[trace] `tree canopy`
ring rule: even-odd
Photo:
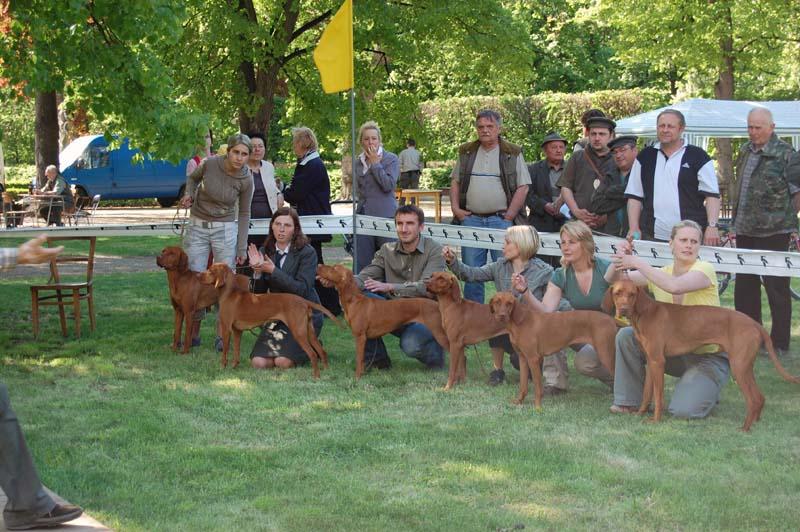
[[[376,119],[391,139],[429,134],[420,103],[456,97],[513,96],[524,98],[546,92],[583,92],[610,89],[653,88],[681,96],[800,98],[800,4],[776,0],[753,3],[739,0],[554,0],[545,3],[520,0],[407,0],[368,2],[354,1],[357,120]],[[122,134],[143,150],[174,160],[188,156],[209,126],[217,133],[255,130],[268,133],[271,156],[290,156],[286,127],[303,123],[318,132],[325,157],[334,158],[348,137],[349,112],[346,94],[323,95],[310,53],[340,0],[144,0],[122,3],[109,0],[0,0],[0,99],[9,100],[58,93],[68,116],[86,116],[94,132]],[[0,114],[20,113],[24,106],[4,106]],[[0,128],[14,121],[4,116]]]

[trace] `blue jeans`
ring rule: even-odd
[[[392,331],[392,334],[400,339],[400,347],[406,356],[417,359],[429,368],[442,368],[444,364],[444,350],[436,341],[429,329],[420,323],[410,323]],[[371,363],[377,360],[388,358],[388,354],[381,338],[367,339],[365,347],[365,364]],[[383,296],[366,290],[362,293],[368,297],[379,299],[387,299]]]
[[[512,222],[508,221],[501,217],[496,215],[485,217],[474,215],[469,215],[462,220],[462,227],[473,227],[485,229],[492,229],[505,230],[512,226]],[[462,247],[462,260],[465,265],[472,266],[484,266],[487,262],[487,249],[481,248]],[[484,287],[483,283],[475,282],[467,282],[464,286],[464,298],[476,302],[484,304]],[[498,260],[502,255],[502,250],[490,250],[493,260]]]

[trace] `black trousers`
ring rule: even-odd
[[[791,277],[764,276],[763,281],[767,294],[772,320],[772,325],[770,335],[775,348],[786,350],[789,348],[792,310],[789,288]],[[761,303],[761,281],[758,275],[736,273],[734,300],[736,310],[744,313],[762,324]],[[787,251],[790,234],[781,234],[764,237],[754,237],[736,234],[736,243],[738,248],[778,251]]]

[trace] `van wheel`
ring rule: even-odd
[[[174,206],[177,201],[178,198],[173,197],[169,198],[162,197],[160,198],[156,198],[159,205],[164,208],[169,208],[173,206]]]
[[[179,190],[177,197],[169,198],[161,197],[163,198],[156,198],[159,205],[164,208],[169,208],[174,206],[179,200],[184,195],[185,185],[182,185]]]

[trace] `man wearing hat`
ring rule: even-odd
[[[594,192],[606,178],[607,174],[615,169],[614,161],[608,148],[608,143],[613,139],[616,123],[611,119],[604,117],[593,117],[587,123],[589,134],[589,144],[586,149],[574,153],[568,162],[562,176],[556,184],[561,187],[561,196],[568,207],[573,217],[581,220],[593,229],[604,232],[608,216],[595,213],[590,211],[591,199]]]
[[[638,153],[637,146],[637,137],[632,135],[618,136],[607,144],[615,163],[615,168],[610,172],[606,174],[606,178],[594,192],[591,199],[590,210],[595,213],[608,216],[605,232],[617,236],[625,236],[628,230],[627,209],[626,210],[627,200],[624,193],[632,167],[639,164],[636,158]]]
[[[704,229],[703,244],[713,246],[720,245],[717,224],[720,207],[719,186],[713,162],[703,148],[687,144],[681,136],[686,126],[684,115],[676,109],[664,109],[657,117],[657,143],[642,150],[637,157],[639,165],[633,166],[625,193],[628,200],[629,235],[636,239],[669,241],[673,225],[683,220],[693,220]]]
[[[580,121],[582,125],[582,137],[573,144],[573,152],[584,150],[589,144],[589,138],[588,123],[592,118],[601,117],[606,117],[605,113],[598,109],[592,108],[584,112],[581,116]]]
[[[526,200],[526,204],[529,209],[528,223],[543,232],[558,232],[565,219],[559,211],[563,202],[560,198],[560,191],[556,184],[564,171],[564,158],[567,142],[559,133],[550,131],[544,138],[541,144],[545,158],[527,166],[531,177],[531,185]],[[558,265],[548,261],[552,259],[557,263],[559,258],[547,256],[542,258],[556,268]]]

